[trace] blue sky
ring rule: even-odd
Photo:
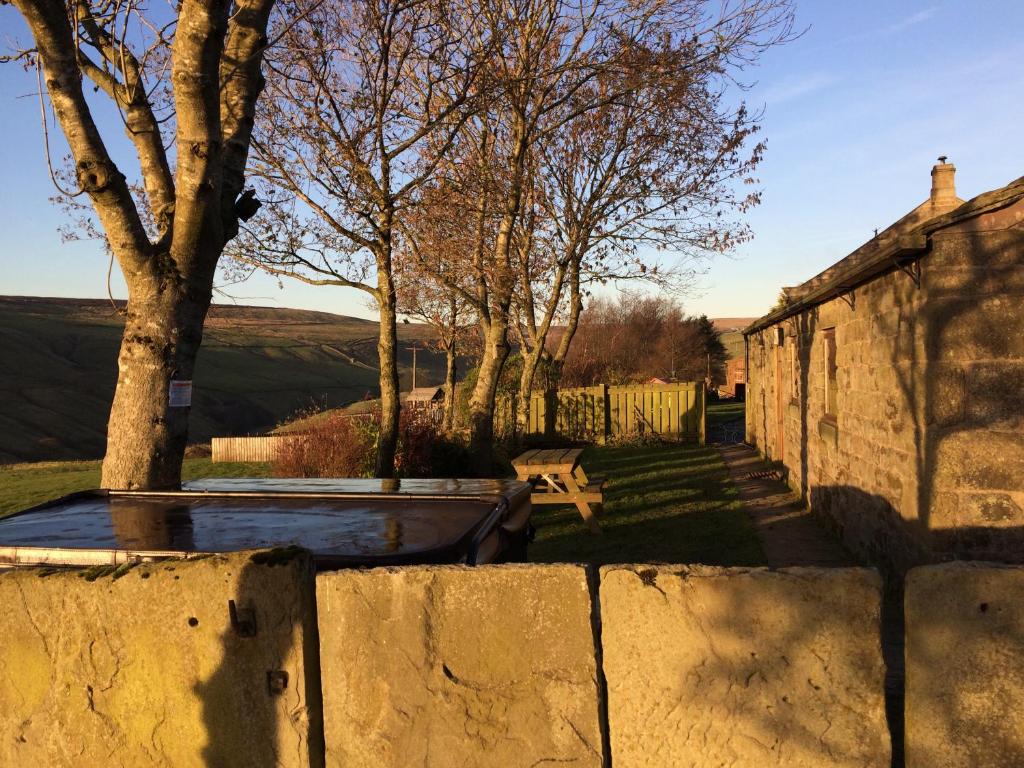
[[[688,311],[716,316],[755,316],[763,313],[774,301],[781,286],[799,283],[831,264],[928,197],[931,165],[944,153],[957,165],[957,191],[965,200],[1024,175],[1024,143],[1019,140],[1024,109],[1024,4],[1018,0],[967,0],[940,2],[841,2],[837,0],[797,0],[798,25],[810,28],[799,40],[769,52],[758,67],[745,73],[748,104],[764,110],[763,131],[769,150],[758,174],[764,193],[763,204],[748,216],[756,238],[731,257],[718,257],[684,301]],[[53,193],[43,151],[34,76],[13,65],[0,66],[0,162],[5,182],[0,187],[0,293],[97,298],[106,294],[107,257],[95,242],[62,243],[58,229],[65,215],[48,200]],[[338,288],[302,286],[261,277],[230,289],[241,302],[305,308],[372,317],[362,294]],[[9,6],[0,8],[0,46],[26,37],[16,11]],[[115,268],[114,294],[122,298],[126,293]],[[54,155],[62,153],[57,136]]]

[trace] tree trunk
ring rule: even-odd
[[[456,354],[456,346],[454,342],[446,348],[446,362],[445,391],[442,420],[442,429],[447,434],[451,434],[454,430],[457,367]]]
[[[471,435],[470,440],[470,447],[478,473],[483,476],[490,475],[492,471],[493,439],[493,417],[498,386],[502,369],[510,351],[507,336],[508,329],[507,314],[496,313],[492,318],[485,337],[477,381],[470,400],[469,411]]]
[[[523,355],[523,368],[521,373],[518,391],[518,399],[516,411],[516,426],[518,435],[525,436],[529,430],[529,426],[533,385],[543,348],[539,347]]]
[[[170,381],[192,381],[196,358],[202,338],[204,321],[211,301],[211,282],[198,276],[185,284],[176,284],[168,280],[131,286],[125,327],[118,359],[118,378],[108,423],[106,452],[102,467],[101,485],[105,488],[158,490],[179,488],[181,467],[188,436],[189,407],[170,405]]]
[[[395,457],[399,434],[400,402],[399,376],[397,361],[397,326],[396,295],[390,267],[385,270],[378,269],[380,327],[378,340],[379,380],[381,399],[381,420],[374,474],[379,478],[390,478],[394,476]]]

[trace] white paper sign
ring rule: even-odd
[[[190,407],[192,395],[192,380],[171,380],[169,388],[169,407]]]

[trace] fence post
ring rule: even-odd
[[[610,406],[608,388],[607,384],[602,383],[599,386],[600,391],[598,395],[598,406],[600,414],[600,425],[597,431],[598,441],[601,445],[606,443],[610,433],[610,420],[609,416]]]
[[[699,444],[703,447],[706,443],[706,424],[707,410],[706,406],[707,402],[707,384],[702,382],[697,387],[697,392],[700,398],[700,413],[699,436]]]

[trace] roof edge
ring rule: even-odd
[[[1006,207],[1024,197],[1024,176],[1003,187],[978,195],[954,209],[927,221],[905,234],[885,244],[877,254],[850,269],[836,273],[816,289],[792,303],[768,313],[746,327],[742,332],[745,337],[816,306],[857,287],[872,278],[901,266],[901,261],[913,261],[931,248],[930,235],[939,230],[976,216]]]

